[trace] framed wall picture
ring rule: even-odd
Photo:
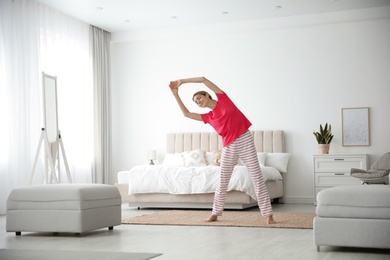
[[[356,108],[342,108],[342,146],[370,146],[370,113],[369,107],[358,107]]]

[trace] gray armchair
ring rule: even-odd
[[[384,184],[389,185],[390,160],[390,152],[388,152],[383,155],[371,165],[371,168],[367,171],[360,169],[352,168],[350,173],[352,177],[359,178],[363,183],[364,184]]]

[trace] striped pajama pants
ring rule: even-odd
[[[238,158],[240,158],[246,166],[253,182],[259,208],[263,216],[269,216],[273,215],[269,195],[264,182],[261,171],[253,138],[249,130],[228,146],[222,149],[221,158],[221,171],[214,198],[212,214],[214,215],[221,216],[224,209],[224,205],[226,200],[226,195],[228,186],[234,167],[237,163]]]

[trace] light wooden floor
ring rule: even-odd
[[[50,233],[22,233],[22,236],[16,237],[14,233],[5,233],[6,216],[0,216],[0,248],[25,249],[44,249],[109,251],[163,253],[155,260],[174,260],[209,259],[213,260],[220,259],[279,259],[283,260],[288,259],[329,259],[333,260],[342,259],[361,260],[372,259],[390,259],[390,250],[380,250],[353,248],[321,247],[321,252],[317,252],[313,240],[313,230],[262,228],[204,227],[124,225],[115,227],[113,231],[102,229],[90,232],[79,237],[64,233],[55,236]],[[274,211],[315,212],[315,206],[307,204],[276,204],[272,206]],[[122,218],[151,213],[159,210],[138,210],[134,208],[130,208],[123,204],[122,211]],[[52,259],[56,259],[55,254]],[[251,210],[259,210],[255,208]]]

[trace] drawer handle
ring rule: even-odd
[[[345,173],[335,173],[335,175],[345,175]]]
[[[336,158],[333,160],[339,161],[343,161],[345,159],[341,158]]]

